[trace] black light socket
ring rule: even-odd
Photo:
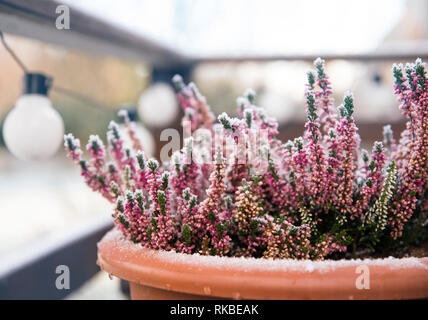
[[[129,120],[135,122],[139,120],[137,110],[136,105],[132,103],[125,103],[120,106],[120,109],[123,109],[127,111],[128,113]],[[122,120],[120,119],[119,119],[120,121]]]
[[[52,78],[49,77],[41,73],[28,73],[24,75],[23,82],[23,94],[38,94],[47,96],[48,92],[51,87],[52,83]]]

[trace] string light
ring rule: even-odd
[[[23,82],[23,94],[17,101],[15,106],[8,114],[5,119],[3,127],[3,136],[8,150],[15,156],[20,159],[29,161],[46,160],[54,155],[62,143],[64,132],[64,124],[60,115],[53,107],[48,95],[48,91],[54,91],[67,96],[84,103],[86,106],[93,107],[100,110],[105,110],[106,108],[91,98],[69,89],[54,85],[52,77],[46,75],[41,73],[34,73],[29,70],[9,46],[5,40],[3,32],[0,29],[0,38],[4,47],[19,66],[24,73]],[[148,144],[155,144],[150,139],[151,135],[143,130]]]
[[[141,95],[138,102],[138,113],[141,119],[143,119],[146,124],[151,127],[164,127],[173,122],[177,116],[179,111],[177,99],[174,91],[171,86],[165,83],[157,83],[152,85],[146,90]]]
[[[61,145],[64,132],[64,124],[62,119],[58,112],[53,108],[51,102],[48,97],[49,90],[52,86],[52,78],[41,73],[30,73],[22,62],[6,43],[3,33],[0,30],[0,37],[3,45],[24,72],[22,96],[18,99],[15,106],[8,114],[5,119],[3,127],[3,135],[6,145],[11,153],[19,159],[31,161],[34,160],[44,160],[53,156]]]
[[[24,79],[23,94],[17,101],[15,106],[9,113],[4,121],[3,130],[3,135],[6,145],[11,153],[19,159],[30,161],[47,159],[53,156],[60,147],[64,133],[64,124],[62,119],[58,112],[53,108],[51,102],[47,96],[50,87],[51,79],[43,74],[37,73],[26,73]]]

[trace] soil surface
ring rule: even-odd
[[[421,247],[412,247],[411,246],[410,251],[408,256],[418,257],[419,258],[424,257],[428,257],[428,242],[427,242]]]

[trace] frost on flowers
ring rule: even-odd
[[[256,104],[256,92],[249,90],[237,100],[238,110],[236,119],[224,113],[216,119],[205,99],[193,83],[185,85],[179,75],[172,78],[179,101],[184,111],[183,125],[190,134],[200,129],[209,134],[185,139],[183,150],[175,152],[168,163],[160,163],[156,160],[147,158],[126,112],[119,111],[127,130],[121,131],[116,123],[111,122],[108,128],[105,145],[98,136],[91,136],[87,145],[88,159],[83,159],[80,141],[71,134],[65,135],[65,147],[69,156],[79,167],[86,184],[114,204],[113,216],[116,226],[129,240],[148,248],[206,255],[292,259],[316,259],[358,257],[369,252],[375,256],[399,255],[406,252],[409,246],[426,241],[428,159],[428,85],[424,63],[419,59],[414,63],[393,66],[394,90],[407,123],[406,128],[396,141],[391,126],[384,126],[382,140],[375,143],[371,151],[361,150],[357,124],[354,118],[355,101],[352,93],[346,93],[340,105],[335,106],[332,96],[332,90],[323,59],[314,61],[314,70],[308,71],[305,98],[307,119],[302,136],[287,142],[278,141],[278,123]],[[125,144],[122,131],[130,136],[131,146]]]

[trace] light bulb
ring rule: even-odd
[[[260,105],[265,109],[268,115],[276,119],[277,119],[278,123],[284,123],[292,118],[294,114],[294,109],[292,103],[285,95],[275,92],[272,90],[265,90],[259,97],[259,101]]]
[[[177,117],[178,111],[178,103],[174,91],[170,85],[163,83],[157,83],[152,85],[146,90],[141,95],[138,102],[138,110],[139,118],[147,125],[155,127],[161,127],[169,124]]]
[[[20,159],[29,161],[46,160],[54,155],[62,143],[64,132],[64,123],[59,113],[55,110],[46,94],[50,84],[43,83],[40,85],[40,81],[46,82],[47,78],[39,74],[27,74],[24,83],[24,94],[17,101],[16,105],[9,113],[4,121],[3,130],[3,136],[7,147],[12,154]]]
[[[138,123],[134,123],[134,128],[136,137],[140,140],[145,153],[148,156],[153,156],[155,151],[155,141],[152,135],[149,130],[148,130],[142,125]],[[124,125],[120,125],[119,127],[122,134],[120,135],[122,136],[124,141],[127,146],[132,146],[132,142],[130,138]]]

